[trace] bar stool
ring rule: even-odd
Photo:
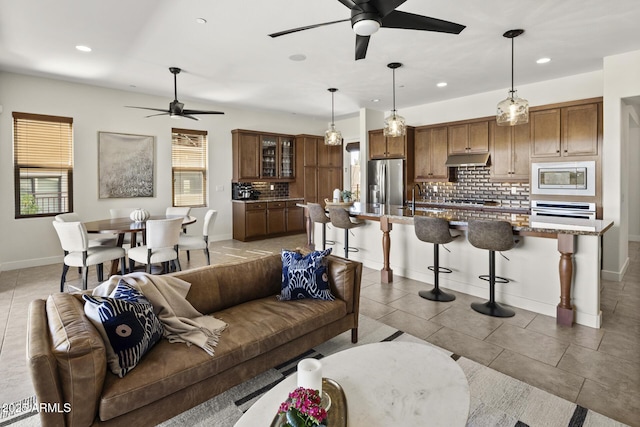
[[[327,224],[331,222],[330,218],[326,215],[324,208],[320,204],[314,203],[307,203],[308,213],[309,211],[309,216],[312,222],[322,224],[322,250],[325,250],[327,244],[332,245],[336,243],[331,240],[326,240],[326,230]]]
[[[343,229],[345,230],[344,245],[345,258],[348,258],[348,252],[358,252],[360,249],[353,247],[349,247],[348,243],[349,233],[351,229],[365,225],[364,221],[356,219],[352,220],[347,210],[343,208],[329,208],[329,217],[331,222],[334,227]]]
[[[495,301],[495,283],[509,283],[509,279],[495,275],[495,251],[500,252],[510,250],[516,245],[513,236],[512,226],[509,222],[505,221],[471,220],[468,224],[468,241],[475,247],[482,249],[489,250],[489,274],[479,276],[480,279],[489,281],[490,287],[490,299],[485,303],[471,303],[472,309],[482,314],[497,317],[511,317],[515,315],[514,311],[508,308],[503,307]]]
[[[419,291],[419,296],[426,299],[434,301],[447,302],[455,300],[455,295],[446,293],[440,290],[439,285],[439,273],[452,273],[451,269],[439,266],[439,246],[450,242],[457,237],[450,234],[449,227],[449,222],[443,219],[432,217],[414,216],[414,230],[418,239],[425,242],[433,243],[434,249],[434,265],[428,267],[428,269],[434,272],[434,288],[429,291]]]

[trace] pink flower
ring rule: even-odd
[[[316,426],[325,421],[327,417],[327,413],[325,409],[321,407],[321,398],[317,390],[308,389],[300,387],[290,393],[287,400],[280,405],[279,413],[285,414],[288,412],[295,411],[305,423],[305,426],[311,427]]]

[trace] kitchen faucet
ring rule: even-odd
[[[417,186],[418,190],[418,195],[421,196],[422,196],[422,190],[419,184],[418,183],[414,183],[414,185],[412,188],[412,192],[411,209],[411,213],[414,214],[415,212],[415,205],[416,193],[415,189]]]

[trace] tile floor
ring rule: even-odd
[[[518,309],[514,318],[500,319],[480,315],[469,308],[469,304],[481,299],[455,292],[457,299],[449,304],[424,300],[417,295],[419,290],[432,288],[427,284],[397,276],[392,284],[381,284],[378,271],[365,268],[362,283],[360,313],[421,338],[553,394],[632,426],[640,426],[640,301],[640,242],[631,242],[629,248],[630,265],[622,282],[603,281],[601,300],[603,315],[603,328],[597,329],[576,325],[570,328],[558,326],[553,318]],[[27,310],[30,301],[57,291],[61,264],[0,272],[0,403],[12,402],[32,395],[33,391],[25,360]],[[257,257],[304,245],[307,236],[298,235],[247,243],[232,240],[211,243],[212,262],[216,264]],[[181,254],[182,269],[205,265],[205,259],[201,252],[194,252],[190,262]],[[69,285],[79,286],[80,276],[74,271],[69,271]],[[90,273],[90,287],[97,285],[94,269]]]

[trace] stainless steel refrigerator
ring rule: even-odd
[[[387,160],[372,160],[368,162],[368,185],[369,189],[368,196],[368,203],[376,204],[395,205],[404,205],[404,159],[389,159]]]

